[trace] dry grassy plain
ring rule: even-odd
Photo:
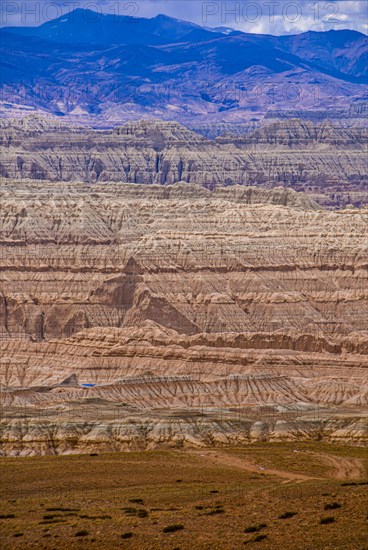
[[[246,447],[194,450],[168,450],[151,452],[23,458],[1,458],[1,499],[0,503],[2,550],[17,548],[28,549],[108,549],[112,548],[172,550],[206,549],[233,550],[246,547],[253,548],[292,550],[344,549],[359,550],[368,549],[367,451],[361,448],[341,447],[318,443],[258,443]],[[175,530],[170,530],[173,525],[180,526]]]

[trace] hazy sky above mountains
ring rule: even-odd
[[[321,31],[333,29],[353,29],[366,33],[368,29],[368,0],[331,0],[327,1],[311,0],[156,0],[102,0],[98,1],[32,0],[1,0],[1,26],[36,26],[77,8],[83,8],[103,13],[141,17],[152,17],[160,13],[210,27],[223,26],[239,29],[246,32],[265,33],[278,35],[303,32],[309,30]]]

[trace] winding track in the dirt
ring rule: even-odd
[[[324,453],[310,453],[334,468],[330,476],[312,476],[304,474],[272,468],[263,467],[252,462],[220,451],[196,450],[189,451],[197,457],[219,464],[240,469],[254,473],[279,477],[283,479],[283,483],[288,483],[292,482],[299,483],[306,481],[321,479],[329,479],[332,477],[338,480],[358,480],[364,478],[366,474],[366,470],[362,459],[346,457],[341,457]]]
[[[213,451],[201,450],[199,451],[191,451],[191,453],[206,460],[209,460],[215,463],[228,466],[233,467],[255,473],[279,477],[284,479],[284,483],[294,482],[299,483],[305,481],[320,479],[319,477],[302,474],[271,468],[266,468],[246,460],[218,451]]]
[[[358,480],[364,478],[366,474],[366,470],[364,463],[362,459],[347,457],[342,457],[325,453],[317,453],[313,452],[312,454],[333,468],[332,475],[335,479],[342,480]]]

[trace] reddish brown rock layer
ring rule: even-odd
[[[3,411],[2,452],[6,454],[81,451],[100,445],[101,449],[151,448],[162,444],[242,443],[258,439],[322,437],[332,441],[366,442],[368,319],[367,209],[324,212],[305,196],[280,189],[270,191],[236,188],[209,191],[193,186],[148,187],[142,186],[68,186],[30,183],[2,186],[1,233],[1,394]]]

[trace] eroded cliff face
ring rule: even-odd
[[[163,445],[201,445],[250,442],[265,439],[319,438],[363,444],[367,442],[368,355],[368,209],[351,209],[335,212],[323,211],[307,196],[283,189],[266,190],[236,186],[213,191],[187,184],[168,186],[58,184],[8,181],[2,185],[0,276],[2,428],[1,447],[2,454],[29,454],[154,448]]]
[[[86,128],[69,126],[55,119],[31,116],[23,119],[4,121],[0,128],[1,157],[0,174],[5,178],[97,183],[117,182],[171,185],[177,182],[196,183],[208,188],[238,184],[246,186],[253,185],[267,188],[281,185],[308,193],[321,204],[328,207],[340,207],[350,204],[360,206],[367,203],[367,132],[361,127],[343,128],[326,122],[319,124],[292,119],[267,125],[245,136],[227,135],[211,141],[175,122],[164,122],[156,120],[132,122],[112,130],[96,131]]]
[[[250,148],[254,150],[261,150],[265,148],[272,150],[276,145],[278,149],[297,149],[318,150],[325,151],[329,149],[342,150],[350,149],[365,151],[367,144],[367,128],[363,126],[356,126],[352,124],[345,126],[325,120],[319,123],[314,123],[310,121],[296,118],[282,121],[278,120],[269,122],[251,132],[236,136],[232,135],[231,132],[217,138],[216,142],[222,144],[231,144],[235,145],[239,148]]]

